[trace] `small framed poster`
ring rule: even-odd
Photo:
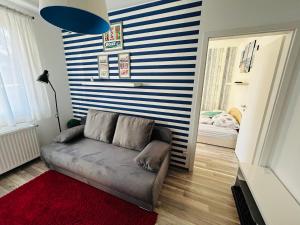
[[[111,25],[111,29],[107,32],[103,34],[103,50],[106,51],[122,50],[123,48],[123,30],[122,23],[120,22],[112,24]]]
[[[251,42],[245,47],[245,48],[242,53],[239,68],[241,73],[246,73],[250,72],[251,69],[253,65],[254,58],[255,52],[255,48],[257,44],[256,40],[255,40]]]
[[[120,78],[130,78],[130,53],[126,52],[128,53],[120,53],[118,56],[119,75]]]
[[[109,62],[108,55],[99,55],[98,58],[98,64],[99,76],[101,79],[105,79],[109,78]]]

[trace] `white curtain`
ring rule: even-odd
[[[13,126],[19,123],[28,122],[34,122],[51,116],[51,112],[48,98],[45,87],[36,81],[38,76],[42,71],[40,59],[33,28],[32,19],[11,11],[0,7],[0,127],[7,126]]]
[[[226,110],[229,90],[230,87],[226,86],[226,83],[232,82],[232,76],[234,63],[236,58],[236,54],[237,48],[235,47],[229,47],[227,48],[212,48],[208,49],[207,61],[206,66],[205,77],[201,110],[205,111],[218,110]]]

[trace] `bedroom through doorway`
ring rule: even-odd
[[[193,177],[198,177],[197,184],[212,196],[218,196],[218,202],[222,204],[219,209],[222,213],[238,220],[235,204],[232,194],[231,189],[235,182],[240,163],[251,163],[257,161],[259,157],[264,157],[267,148],[264,144],[272,133],[271,128],[278,113],[280,102],[278,98],[284,91],[283,84],[290,79],[286,70],[289,61],[290,47],[293,43],[294,31],[287,31],[223,37],[219,33],[213,33],[207,35],[219,35],[220,38],[207,38],[208,42],[204,41],[207,47],[205,61],[202,57],[200,73],[205,73],[203,83],[199,82],[203,93],[198,95],[200,99],[198,103],[199,116],[197,132],[193,132],[193,138],[197,137],[195,154],[191,158],[191,165]],[[208,204],[215,204],[214,199],[210,199]]]
[[[263,122],[264,114],[274,81],[277,68],[281,56],[286,34],[278,33],[257,34],[226,37],[209,39],[206,61],[205,73],[197,138],[197,150],[200,146],[207,145],[211,151],[212,146],[220,147],[234,152],[237,149],[245,146],[245,142],[251,145],[251,139],[258,138],[260,128]]]
[[[258,42],[255,38],[247,37],[238,37],[230,39],[210,39],[208,47],[205,75],[198,131],[197,142],[203,144],[217,146],[234,150],[236,146],[237,139],[239,132],[242,114],[247,108],[247,98],[250,79],[250,72],[254,62],[248,62],[250,68],[246,68],[246,56],[251,55],[255,56],[255,50],[257,50]],[[247,52],[244,51],[247,47]],[[248,46],[249,44],[253,46]]]
[[[284,70],[287,59],[292,38],[292,32],[275,32],[271,33],[212,38],[209,39],[206,59],[204,80],[202,93],[201,108],[198,123],[197,141],[195,155],[193,162],[193,176],[200,179],[195,182],[203,189],[212,196],[217,196],[217,201],[221,203],[220,208],[222,213],[238,220],[231,188],[235,181],[240,162],[253,161],[260,141],[266,137],[265,126],[271,122],[271,113],[275,107],[276,97],[280,90],[280,86],[284,76]],[[213,199],[208,204],[215,204]],[[204,177],[205,182],[201,183]]]

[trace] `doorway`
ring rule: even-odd
[[[258,151],[262,151],[262,144],[267,133],[267,128],[270,122],[273,109],[281,82],[283,79],[283,70],[285,65],[292,39],[293,32],[272,32],[247,35],[231,36],[215,38],[208,38],[208,44],[201,107],[198,124],[197,143],[197,149],[202,148],[207,145],[212,152],[213,146],[230,149],[234,152],[240,162],[253,162]],[[196,156],[202,152],[196,151]]]

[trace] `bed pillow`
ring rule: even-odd
[[[212,118],[211,118],[207,116],[200,115],[199,124],[205,124],[212,125],[213,123],[213,122]]]
[[[211,118],[222,113],[222,111],[205,111],[201,113],[202,116],[206,116]]]
[[[218,115],[213,117],[212,119],[213,121],[213,125],[215,126],[228,128],[238,130],[240,126],[239,125],[239,124],[235,119],[234,117],[227,113],[222,113]]]
[[[87,116],[86,123],[84,131],[84,136],[88,138],[93,139],[107,143],[111,143],[114,134],[116,123],[118,118],[118,114],[116,113],[100,111],[90,109]]]
[[[142,151],[149,142],[150,142],[155,121],[137,117],[125,116],[121,115],[118,119],[117,125],[113,140],[113,144],[117,146],[123,147],[129,149],[140,151]]]

